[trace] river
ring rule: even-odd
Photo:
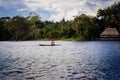
[[[120,80],[120,41],[79,41],[81,42],[73,41],[56,41],[56,44],[60,44],[60,46],[39,46],[39,44],[48,44],[51,42],[49,41],[20,41],[16,42],[12,41],[4,41],[0,42],[0,80]]]

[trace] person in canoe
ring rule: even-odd
[[[51,45],[51,46],[55,46],[55,44],[54,40],[52,40]]]

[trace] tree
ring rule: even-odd
[[[4,22],[1,18],[0,21],[0,37],[1,35],[0,40],[5,40],[5,33],[6,35],[4,28]]]
[[[73,21],[70,21],[66,22],[65,26],[61,27],[61,31],[62,37],[66,38],[70,38],[75,37],[76,32],[73,27]]]
[[[50,39],[56,39],[60,38],[60,32],[57,30],[51,30],[53,31],[49,31],[47,34]]]
[[[116,3],[115,3],[109,7],[108,7],[104,9],[99,9],[97,15],[98,20],[99,19],[101,23],[99,24],[104,24],[102,25],[106,28],[107,27],[112,27],[116,28],[120,30],[120,2]]]
[[[28,21],[23,17],[17,16],[13,17],[10,21],[6,22],[6,24],[5,25],[8,30],[10,34],[11,40],[23,40],[27,39],[27,37],[29,30],[29,25],[30,25]]]
[[[75,30],[76,28],[76,35],[77,33],[78,40],[91,40],[91,39],[94,34],[92,34],[93,32],[91,31],[94,31],[93,27],[95,26],[92,20],[93,20],[94,17],[85,15],[86,14],[81,14],[80,16],[76,16],[74,20],[74,25],[76,26]]]

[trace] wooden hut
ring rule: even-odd
[[[119,39],[120,35],[116,28],[106,28],[100,35],[101,39],[104,40],[114,40]]]

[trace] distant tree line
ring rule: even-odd
[[[66,39],[83,40],[94,40],[98,38],[99,38],[99,34],[106,28],[109,27],[113,27],[118,29],[119,32],[120,30],[120,2],[116,3],[115,3],[109,7],[108,7],[104,9],[99,9],[96,17],[90,16],[83,14],[74,17],[74,20],[66,21],[63,18],[62,20],[58,22],[48,21],[41,21],[40,17],[38,16],[34,16],[31,18],[26,18],[21,16],[17,16],[10,18],[12,17],[1,17],[0,20],[0,40],[17,40],[15,41],[22,40],[31,40],[52,39]]]

